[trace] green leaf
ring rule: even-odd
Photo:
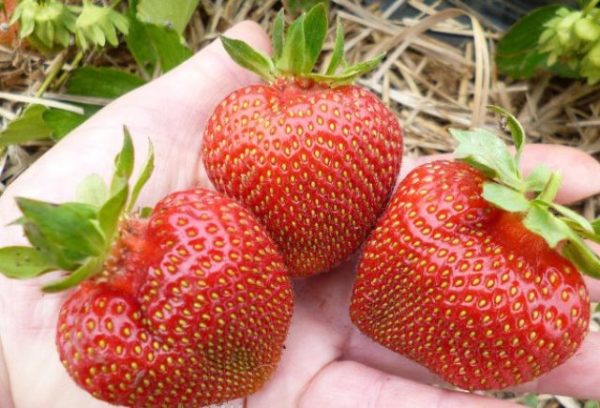
[[[221,40],[225,49],[234,61],[243,67],[257,74],[264,79],[268,81],[272,81],[276,78],[273,73],[275,69],[270,58],[258,51],[254,49],[246,43],[242,41],[221,36]]]
[[[305,42],[306,56],[302,73],[311,73],[321,52],[328,29],[328,23],[326,7],[321,2],[309,10],[304,19],[304,27],[303,27]]]
[[[117,46],[118,42],[117,31],[127,35],[128,29],[128,19],[110,7],[97,6],[88,0],[84,0],[82,9],[75,23],[75,31],[77,42],[84,51],[91,46],[98,46],[103,47],[108,43],[113,46]]]
[[[122,184],[120,189],[116,190],[100,209],[98,213],[98,217],[101,229],[105,235],[109,240],[113,239],[118,228],[120,219],[126,207],[129,192],[129,188],[127,184]]]
[[[142,207],[139,211],[139,215],[140,217],[145,219],[150,217],[153,211],[153,208],[151,207]]]
[[[122,148],[118,155],[115,158],[115,170],[111,184],[110,193],[113,195],[122,189],[123,184],[127,185],[133,171],[135,158],[133,142],[129,131],[125,126],[124,131],[124,139]]]
[[[544,165],[541,165],[534,168],[533,170],[525,180],[525,187],[526,191],[541,192],[547,184],[549,180],[552,175],[552,170]]]
[[[272,35],[273,59],[277,60],[281,57],[283,48],[284,36],[284,28],[285,26],[284,13],[283,9],[278,12],[273,22]]]
[[[77,189],[76,196],[77,201],[91,205],[98,208],[106,202],[109,196],[109,192],[108,187],[103,178],[97,174],[91,174],[85,178],[79,185]]]
[[[594,230],[597,234],[600,234],[600,218],[597,218],[591,222],[591,224]]]
[[[47,109],[43,114],[43,119],[48,127],[52,130],[50,136],[54,141],[58,141],[68,134],[83,123],[99,110],[99,107],[86,105],[87,106],[83,106],[85,113],[82,115],[77,113],[51,108]]]
[[[582,273],[595,278],[600,278],[600,260],[596,254],[573,232],[571,239],[564,244],[561,251],[564,256],[576,265],[576,266]]]
[[[66,85],[68,93],[76,95],[81,95],[113,99],[125,94],[145,84],[145,80],[135,75],[122,70],[104,67],[93,67],[84,67],[74,70],[69,80]]]
[[[562,220],[582,230],[587,232],[594,233],[594,229],[592,225],[586,218],[574,211],[566,207],[556,203],[552,203],[551,207],[565,218]]]
[[[558,193],[560,186],[562,182],[562,177],[560,173],[556,172],[552,172],[546,184],[542,190],[536,198],[538,200],[548,203],[552,203]]]
[[[530,207],[530,203],[523,194],[503,185],[492,182],[485,182],[483,186],[483,197],[489,202],[500,208],[510,212],[526,212]]]
[[[548,209],[538,205],[533,204],[523,221],[524,226],[531,231],[541,236],[548,244],[551,248],[555,248],[559,243],[569,238],[570,236],[570,229],[566,224],[555,217],[552,214]]]
[[[341,74],[337,75],[309,74],[308,77],[320,82],[326,83],[332,86],[341,85],[350,83],[360,76],[370,71],[380,64],[383,57],[383,54],[370,60],[359,63],[346,68]]]
[[[192,56],[191,50],[181,43],[179,35],[173,30],[167,27],[163,27],[152,24],[145,24],[145,30],[148,38],[156,51],[161,69],[162,73],[166,73],[188,59]]]
[[[150,40],[146,30],[146,24],[139,21],[136,16],[135,9],[130,8],[128,15],[129,27],[129,32],[125,39],[129,50],[140,68],[147,76],[154,72],[158,63],[158,58],[156,48]]]
[[[344,29],[338,16],[336,24],[336,37],[331,59],[328,67],[326,71],[326,75],[335,75],[336,71],[343,59],[344,53]]]
[[[85,204],[75,203],[67,203],[59,205],[23,198],[17,198],[17,203],[23,215],[24,229],[28,238],[32,244],[46,254],[58,266],[67,269],[88,256],[97,256],[104,252],[105,245],[104,235],[97,229],[95,221],[96,214],[93,208]]]
[[[509,112],[503,108],[498,106],[490,105],[488,109],[498,114],[506,120],[506,125],[511,134],[517,152],[515,160],[519,163],[520,156],[522,151],[525,144],[526,136],[525,131],[520,122]]]
[[[499,41],[496,56],[496,62],[499,69],[511,76],[517,78],[528,78],[532,76],[537,69],[546,65],[547,57],[547,53],[541,51],[538,45],[538,40],[540,36],[545,29],[544,24],[553,18],[557,11],[562,7],[559,5],[549,5],[535,10],[521,19],[514,25],[510,29],[503,38]]]
[[[144,165],[141,173],[133,188],[131,195],[129,199],[129,203],[127,208],[130,212],[132,210],[138,198],[141,191],[151,176],[155,166],[155,159],[153,146],[151,142],[149,142],[149,148],[145,165]]]
[[[160,26],[165,26],[171,28],[181,37],[199,3],[199,0],[139,0],[137,8],[137,16],[142,21]]]
[[[299,75],[303,73],[303,70],[306,64],[305,60],[306,56],[306,40],[304,34],[304,14],[295,20],[288,30],[285,40],[281,59],[277,63],[277,68],[285,73]]]
[[[42,139],[46,139],[51,136],[52,130],[45,121],[43,115],[49,109],[41,105],[31,105],[23,111],[20,117],[12,121],[8,125],[0,134],[0,146],[4,146],[12,144],[20,144]]]
[[[484,129],[476,129],[472,131],[467,131],[454,129],[450,129],[450,133],[459,143],[455,153],[455,157],[481,170],[488,176],[493,178],[497,177],[504,183],[518,191],[522,191],[524,187],[518,167],[514,159],[511,155],[505,143],[495,134]]]
[[[287,0],[284,2],[287,10],[289,10],[292,14],[300,12],[304,12],[312,9],[315,5],[322,4],[328,8],[329,6],[329,0]]]
[[[57,269],[56,266],[52,265],[40,251],[30,247],[25,247],[16,246],[0,248],[0,272],[9,278],[24,279],[33,278],[49,271]]]
[[[47,285],[41,289],[45,292],[52,293],[61,291],[75,286],[97,273],[101,270],[104,260],[100,257],[90,257],[80,267],[70,274],[65,279],[57,281]]]

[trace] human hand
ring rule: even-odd
[[[112,159],[122,143],[122,126],[127,125],[131,131],[138,151],[144,153],[148,137],[156,148],[157,169],[139,200],[140,205],[151,205],[169,192],[209,183],[201,169],[199,154],[203,127],[214,106],[235,89],[257,81],[254,76],[235,65],[216,42],[188,62],[158,80],[115,101],[54,147],[15,182],[0,199],[0,225],[6,225],[19,215],[13,197],[22,196],[56,202],[71,200],[77,185],[86,174],[99,173],[108,177],[112,168]],[[353,262],[349,261],[329,273],[295,282],[296,306],[283,358],[271,381],[260,391],[248,398],[244,406],[251,408],[274,407],[403,407],[469,406],[510,407],[510,403],[431,387],[439,380],[422,367],[376,344],[358,332],[351,324],[348,314],[353,277]],[[29,282],[13,281],[0,276],[0,406],[8,408],[99,407],[107,406],[77,387],[60,364],[54,341],[57,315],[65,294],[42,294],[39,287],[52,276]],[[518,390],[561,394],[600,399],[600,335],[591,333],[576,356],[562,366]],[[576,150],[557,146],[531,146],[524,154],[523,162],[533,165],[541,160],[565,173],[564,188],[560,196],[563,202],[573,201],[600,192],[600,181],[588,175],[600,173],[600,165],[590,157]],[[242,38],[260,48],[268,49],[268,38],[255,24],[243,23],[227,34],[232,37]],[[19,227],[0,227],[0,246],[24,244]],[[600,283],[589,281],[592,299],[600,300]],[[417,164],[417,160],[404,159],[403,172]],[[225,405],[242,405],[244,400]]]

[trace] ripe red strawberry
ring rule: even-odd
[[[328,270],[352,254],[363,242],[387,203],[399,170],[402,152],[402,132],[396,118],[375,95],[361,87],[348,84],[352,78],[374,67],[379,59],[348,68],[339,75],[334,75],[343,50],[343,37],[339,27],[334,56],[327,75],[311,74],[325,37],[327,21],[324,6],[318,5],[291,25],[284,45],[281,14],[274,30],[274,61],[252,49],[244,42],[223,38],[225,47],[236,61],[262,75],[270,83],[251,86],[235,91],[217,106],[205,129],[202,154],[209,177],[219,191],[240,201],[258,217],[282,251],[291,274],[295,276],[307,276]],[[298,38],[299,31],[304,31],[304,35]]]
[[[218,193],[196,189],[169,194],[155,207],[148,219],[126,218],[121,221],[109,257],[101,256],[91,277],[70,294],[60,311],[56,341],[61,360],[74,381],[95,397],[114,404],[135,407],[196,407],[219,403],[254,393],[267,381],[279,361],[291,316],[293,297],[283,260],[264,229],[246,209]],[[32,201],[19,201],[28,227]],[[55,289],[66,286],[62,283],[51,287]]]
[[[462,142],[457,155],[480,169],[462,162],[438,161],[418,167],[401,182],[388,207],[366,245],[358,269],[350,310],[352,320],[361,331],[383,345],[424,365],[447,381],[465,389],[498,389],[531,380],[565,361],[577,350],[587,332],[590,315],[590,302],[585,284],[577,269],[599,276],[598,259],[592,255],[588,264],[581,260],[592,252],[578,247],[582,240],[575,234],[584,228],[591,234],[595,234],[586,222],[562,207],[550,202],[557,190],[556,175],[540,169],[527,180],[521,179],[516,160],[511,161],[507,148],[494,136],[482,130],[473,132],[453,132]],[[527,200],[531,192],[539,192],[535,201]],[[522,182],[520,191],[512,189]],[[559,241],[563,252],[556,247]]]

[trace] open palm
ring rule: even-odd
[[[16,181],[0,199],[0,225],[6,225],[18,216],[13,197],[23,196],[57,202],[72,200],[76,185],[89,173],[111,174],[112,159],[122,143],[122,126],[127,125],[132,132],[138,152],[143,152],[149,138],[157,150],[157,168],[140,200],[140,205],[151,205],[170,192],[198,185],[208,186],[198,155],[203,127],[212,109],[221,99],[234,90],[257,80],[253,75],[236,66],[226,55],[219,43],[213,43],[184,65],[150,84],[114,102],[58,144]],[[433,387],[439,380],[422,367],[377,345],[359,333],[349,321],[348,310],[353,278],[354,261],[348,261],[333,271],[316,277],[294,282],[296,303],[292,324],[282,360],[272,379],[263,389],[246,400],[233,402],[226,406],[243,405],[250,408],[275,407],[410,407],[511,407],[511,403]],[[40,291],[40,281],[18,282],[0,277],[0,406],[4,408],[80,408],[107,406],[76,387],[60,363],[54,344],[56,318],[65,294],[43,295]],[[591,333],[575,356],[562,366],[536,381],[522,386],[519,390],[570,395],[585,398],[600,398],[600,334]],[[564,202],[574,201],[600,192],[600,179],[589,175],[600,174],[600,165],[590,157],[576,150],[557,146],[534,146],[526,150],[523,161],[530,166],[542,160],[565,173],[565,187],[560,196]],[[266,35],[254,23],[242,23],[227,33],[264,49],[268,47]],[[18,227],[0,227],[0,246],[23,244],[24,239]],[[592,300],[600,300],[600,284],[589,281]],[[417,164],[416,160],[404,159],[403,172]]]

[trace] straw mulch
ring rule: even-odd
[[[382,13],[379,2],[362,2],[358,0],[331,0],[331,21],[340,18],[346,29],[346,54],[350,61],[363,60],[384,52],[387,56],[380,67],[359,82],[380,95],[402,121],[405,131],[405,147],[408,155],[421,155],[450,151],[454,144],[447,132],[448,127],[497,126],[495,117],[486,111],[486,105],[497,104],[515,112],[527,130],[530,141],[570,145],[599,157],[600,151],[600,86],[591,87],[582,82],[561,80],[542,74],[529,81],[511,80],[498,73],[493,63],[494,47],[501,34],[484,19],[480,20],[466,9],[451,6],[462,2],[437,1],[432,6],[421,0],[397,0]],[[51,59],[43,58],[28,49],[12,51],[0,48],[0,125],[16,117],[26,103],[58,104],[68,109],[70,102],[84,102],[62,94],[60,86],[48,89],[43,95],[39,91],[48,72],[70,60],[68,52],[64,52]],[[280,6],[279,0],[252,1],[240,0],[202,0],[187,33],[188,44],[194,49],[200,49],[228,27],[244,19],[252,19],[268,27]],[[38,142],[28,146],[12,146],[0,152],[0,192],[50,146],[50,142]],[[584,402],[565,397],[545,396],[516,396],[505,393],[500,396],[532,406],[576,408],[584,406]],[[105,53],[88,55],[84,62],[97,65],[134,66],[133,61],[123,49],[116,49]],[[596,217],[600,212],[597,199],[590,199],[578,205],[587,217]],[[58,84],[63,83],[70,66],[65,63]],[[599,317],[597,312],[591,329],[599,331]],[[442,41],[439,34],[450,36],[454,41]],[[408,7],[414,12],[409,15],[401,12]],[[333,32],[326,48],[332,49]],[[85,102],[103,104],[102,100],[86,100]],[[595,406],[588,402],[585,408]]]

